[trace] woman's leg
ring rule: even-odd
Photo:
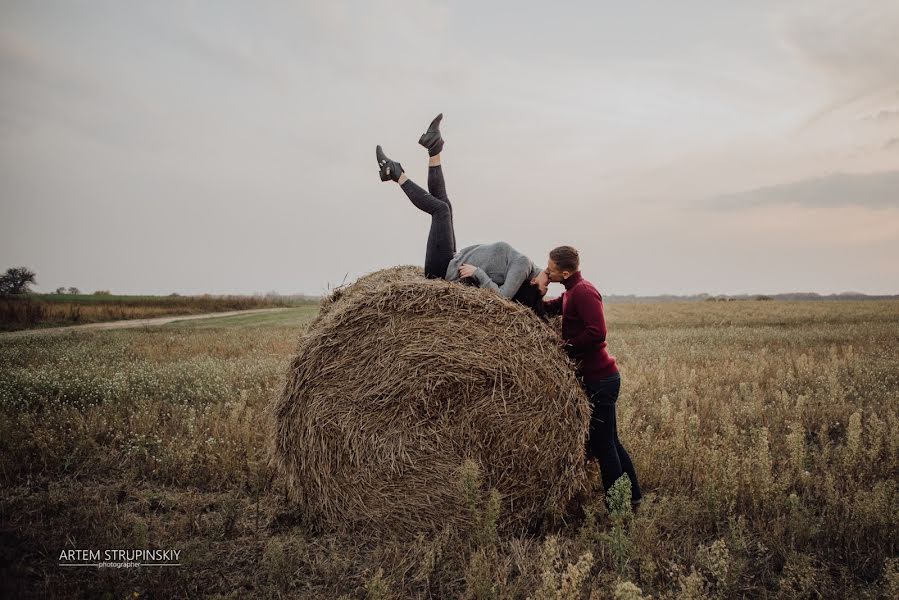
[[[428,190],[431,195],[443,201],[449,206],[451,221],[452,223],[452,206],[447,195],[444,177],[439,153],[437,155],[429,157],[428,180]],[[456,247],[456,242],[453,230],[452,243],[452,251],[455,255]]]
[[[448,202],[440,199],[429,193],[403,175],[399,180],[400,186],[415,206],[421,210],[431,215],[431,222],[426,249],[425,264],[425,275],[429,278],[445,278],[448,265],[455,252],[454,236],[451,207]]]
[[[428,189],[431,195],[445,202],[449,206],[451,223],[452,221],[452,207],[447,195],[441,163],[441,153],[444,146],[444,142],[440,130],[440,125],[443,118],[443,113],[439,113],[430,123],[427,130],[419,139],[419,144],[426,148],[429,156],[428,183]],[[451,246],[452,253],[455,254],[456,248],[455,236],[453,231]]]
[[[428,158],[428,191],[435,197],[448,203],[449,202],[442,170],[441,158],[440,154]]]

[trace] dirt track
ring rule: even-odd
[[[287,310],[287,308],[272,308],[268,309],[258,309],[208,313],[197,315],[179,315],[146,319],[137,319],[103,322],[60,327],[32,329],[0,333],[0,339],[30,335],[43,335],[66,332],[92,330],[103,330],[123,328],[138,328],[148,326],[156,326],[178,321],[237,315],[245,315]]]

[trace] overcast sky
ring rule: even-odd
[[[414,208],[396,184],[380,182],[373,150],[377,143],[424,187],[428,154],[416,141],[434,115],[443,111],[444,166],[459,246],[505,240],[542,265],[551,247],[570,243],[581,250],[583,272],[605,294],[833,292],[899,293],[899,3],[894,0],[611,2],[340,1],[276,2],[29,2],[0,1],[0,270],[21,265],[36,271],[39,292],[66,286],[126,293],[318,293],[369,271],[398,264],[422,264],[430,217]]]

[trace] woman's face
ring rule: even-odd
[[[549,281],[548,276],[545,270],[542,270],[531,282],[538,287],[541,298],[547,293],[548,285]]]

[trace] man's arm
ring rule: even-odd
[[[605,323],[601,298],[596,290],[582,285],[578,286],[577,293],[570,297],[569,302],[574,302],[574,307],[585,324],[585,330],[565,342],[574,350],[578,350],[597,345],[605,341],[607,331]]]

